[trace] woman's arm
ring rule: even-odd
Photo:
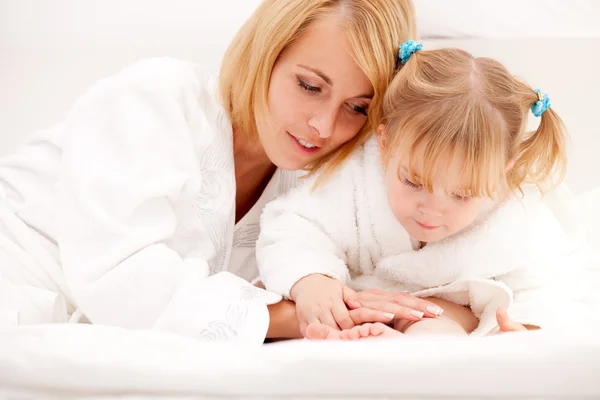
[[[270,318],[269,326],[266,337],[270,339],[293,339],[302,338],[300,331],[294,302],[287,300],[283,300],[279,302],[268,306]]]

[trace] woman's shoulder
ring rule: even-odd
[[[142,85],[158,89],[171,89],[184,86],[188,87],[190,86],[200,88],[212,87],[216,85],[216,77],[201,65],[179,59],[168,57],[154,57],[152,58],[144,58],[125,66],[118,72],[110,78],[119,83],[133,85]]]
[[[226,142],[231,134],[231,125],[218,96],[218,78],[206,68],[194,63],[167,57],[141,59],[122,68],[117,72],[98,81],[86,90],[73,105],[66,116],[66,121],[79,121],[85,124],[94,119],[111,120],[113,127],[127,126],[132,122],[144,120],[148,124],[153,121],[155,127],[163,126],[164,136],[173,139],[175,130],[185,135],[192,134],[198,146],[203,147],[210,145],[212,139],[223,136]],[[146,137],[148,129],[128,133],[133,136]]]
[[[144,58],[123,67],[119,71],[101,79],[91,86],[78,100],[74,105],[73,110],[101,98],[131,94],[148,99],[158,96],[165,101],[174,99],[179,102],[184,101],[193,102],[201,107],[220,107],[217,91],[218,85],[216,76],[200,65],[169,57],[158,57],[154,58]]]

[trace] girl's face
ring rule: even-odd
[[[289,170],[300,169],[334,151],[357,134],[367,121],[368,108],[373,96],[373,87],[368,78],[354,60],[349,50],[350,46],[347,36],[341,27],[337,15],[332,14],[312,26],[281,54],[274,66],[271,77],[268,95],[269,120],[257,118],[257,128],[261,143],[269,159],[278,167]]]
[[[410,156],[414,158],[415,178],[411,178],[408,167],[408,162],[401,162],[399,157],[391,157],[388,163],[384,166],[386,173],[387,196],[389,205],[398,220],[411,237],[422,242],[434,242],[442,240],[458,232],[467,227],[488,207],[492,204],[492,200],[480,197],[470,197],[468,188],[460,181],[461,169],[463,165],[460,153],[447,155],[453,159],[441,159],[433,175],[433,192],[431,193],[422,186],[422,180],[418,177],[422,176],[423,155],[418,152]],[[385,145],[385,141],[380,134],[380,149],[382,153]]]

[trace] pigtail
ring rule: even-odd
[[[516,176],[511,177],[513,182],[528,183],[536,185],[541,190],[548,190],[558,185],[564,178],[566,171],[566,130],[563,122],[556,112],[551,108],[548,96],[536,90],[534,103],[530,103],[534,115],[541,117],[540,123],[536,131],[530,134],[519,146],[519,153],[515,161],[514,171]]]

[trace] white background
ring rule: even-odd
[[[0,154],[10,150],[38,129],[46,128],[61,120],[74,101],[94,82],[117,71],[125,65],[143,57],[154,56],[171,56],[201,63],[217,72],[221,55],[238,28],[258,4],[260,0],[51,0],[0,0]],[[425,37],[493,37],[498,39],[444,41],[426,44],[433,46],[453,45],[465,48],[475,54],[499,58],[518,74],[550,93],[554,107],[567,122],[571,136],[571,157],[567,182],[577,193],[600,185],[600,131],[596,118],[600,110],[600,0],[508,0],[501,2],[485,0],[415,0],[421,34]]]

